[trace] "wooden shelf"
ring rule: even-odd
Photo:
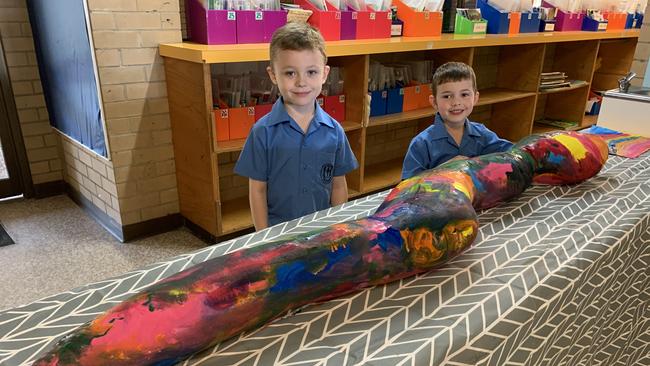
[[[479,100],[476,106],[486,105],[535,96],[536,92],[527,92],[498,88],[491,88],[479,91],[480,93]],[[424,118],[431,117],[435,114],[435,110],[432,108],[424,108],[406,112],[390,114],[381,116],[370,117],[368,127],[372,127],[397,123]]]
[[[474,106],[480,106],[487,105],[519,99],[534,96],[537,94],[534,92],[527,92],[507,89],[499,88],[487,88],[489,89],[479,90],[479,98],[478,103]]]
[[[588,127],[596,124],[598,119],[598,115],[585,115],[582,122],[581,127]]]
[[[590,86],[588,85],[590,84],[585,81],[573,81],[569,87],[564,87],[549,89],[540,89],[539,94],[543,95],[546,94],[551,94],[564,92],[578,89],[582,88]]]
[[[344,131],[351,131],[360,129],[363,127],[361,123],[360,122],[346,121],[342,121],[344,122],[340,122],[341,126],[343,127]]]
[[[465,35],[445,34],[435,37],[393,37],[389,39],[332,41],[326,42],[326,50],[328,57],[332,57],[365,54],[383,54],[387,53],[417,51],[466,47],[476,47],[563,42],[638,37],[641,30],[635,29],[601,32],[559,32],[525,33],[511,35],[507,34]],[[160,45],[160,55],[173,58],[199,63],[220,63],[262,61],[269,61],[269,44],[204,45],[189,42]]]
[[[217,142],[217,146],[215,150],[217,154],[240,151],[242,150],[245,143],[246,139],[235,139],[237,140],[232,140]],[[351,131],[363,128],[360,122],[343,121],[341,124],[345,132],[346,131]]]
[[[394,159],[382,163],[371,165],[365,167],[363,189],[364,193],[380,190],[394,186],[401,181],[401,175],[403,159]]]
[[[535,134],[540,134],[548,132],[556,131],[560,130],[558,128],[546,125],[540,124],[534,124],[533,127],[532,132]]]
[[[244,144],[246,140],[247,139],[235,139],[237,140],[221,141],[217,142],[217,146],[215,150],[217,154],[230,152],[234,152],[242,150]]]
[[[221,210],[222,222],[221,220],[222,230],[221,234],[224,235],[253,227],[252,217],[251,217],[248,197],[243,197],[234,200],[222,202],[221,206]]]
[[[243,197],[234,200],[223,202],[221,207],[222,213],[222,235],[225,235],[246,229],[253,228],[252,216],[251,215],[248,197]],[[363,194],[362,193],[349,188],[348,193],[349,199],[353,199]]]
[[[422,118],[431,117],[433,116],[435,112],[433,108],[425,108],[404,112],[384,115],[380,116],[370,117],[368,127],[371,127],[385,125],[403,122]]]

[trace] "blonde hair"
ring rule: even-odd
[[[307,50],[318,51],[322,54],[325,65],[327,62],[327,56],[325,52],[325,42],[319,31],[308,24],[303,22],[288,22],[285,26],[278,28],[274,33],[270,45],[270,58],[271,66],[276,59],[278,52],[284,50],[291,50],[298,51]]]
[[[447,62],[436,69],[432,79],[432,94],[436,96],[438,86],[448,82],[454,82],[466,80],[470,80],[475,93],[477,90],[476,77],[472,68],[467,64],[460,62]]]

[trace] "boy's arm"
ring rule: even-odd
[[[345,175],[337,176],[333,177],[332,184],[331,202],[331,206],[336,206],[341,204],[347,202],[348,198],[348,190]]]
[[[403,162],[403,166],[401,178],[402,180],[410,178],[427,169],[428,154],[426,150],[426,145],[421,143],[420,141],[414,139],[409,146],[408,150]]]
[[[263,181],[259,181],[254,179],[249,178],[249,199],[253,223],[256,231],[264,229],[268,227],[267,189],[267,183]]]

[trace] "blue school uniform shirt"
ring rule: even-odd
[[[326,113],[319,105],[315,102],[315,114],[305,134],[300,127],[289,115],[284,106],[282,99],[278,99],[270,112],[254,124],[234,169],[234,173],[267,183],[267,201],[269,226],[290,220],[330,207],[330,202],[333,177],[343,175],[357,168],[358,164],[343,130],[339,123]]]
[[[453,138],[447,131],[440,115],[436,113],[433,124],[419,134],[411,141],[403,164],[402,179],[406,179],[418,174],[423,171],[433,168],[459,155],[474,157],[490,153],[507,151],[512,147],[512,143],[504,139],[499,138],[496,134],[482,124],[466,120],[460,146],[455,142]]]

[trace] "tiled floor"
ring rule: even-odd
[[[185,229],[179,229],[166,233],[124,244],[119,242],[66,196],[62,195],[38,200],[17,200],[0,202],[0,221],[16,244],[0,247],[0,310],[22,305],[41,298],[87,284],[121,274],[170,257],[195,250],[207,245]]]

